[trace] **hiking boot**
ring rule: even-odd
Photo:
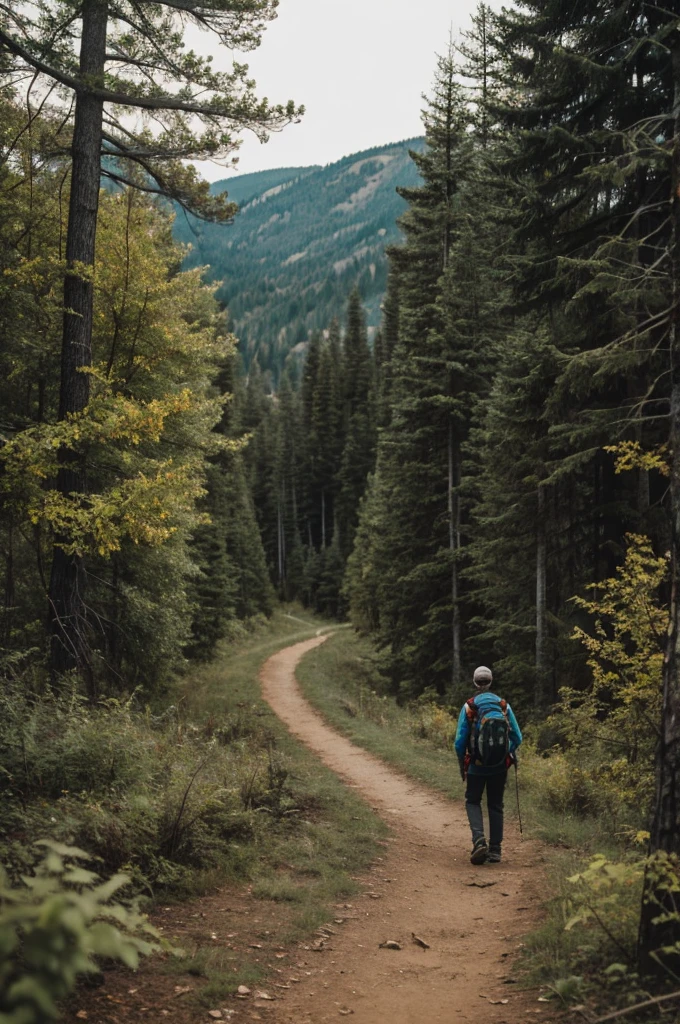
[[[486,862],[489,852],[486,839],[482,836],[475,840],[473,844],[473,848],[471,853],[470,860],[473,865],[480,865]]]
[[[500,848],[496,847],[490,847],[487,861],[490,863],[501,863],[501,852]]]

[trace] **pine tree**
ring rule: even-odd
[[[379,429],[389,425],[391,413],[392,387],[392,361],[398,340],[399,332],[399,305],[398,282],[396,272],[391,270],[388,275],[385,298],[382,307],[382,325],[376,337],[374,351],[376,386],[376,424]]]
[[[670,178],[670,234],[667,266],[670,301],[665,323],[668,334],[671,378],[669,447],[671,454],[671,556],[672,592],[663,675],[662,708],[656,764],[656,789],[650,836],[650,860],[648,864],[639,933],[638,955],[642,969],[660,973],[665,980],[669,973],[676,976],[679,964],[680,926],[675,897],[680,850],[680,677],[678,602],[677,598],[680,581],[680,397],[680,336],[678,332],[678,319],[680,312],[680,35],[676,18],[665,7],[662,14],[667,20],[662,35],[670,64],[672,77],[672,103],[666,109],[671,151]]]
[[[349,297],[347,327],[344,339],[344,370],[343,375],[345,390],[343,429],[344,441],[340,464],[337,470],[337,496],[334,534],[344,563],[351,551],[357,524],[359,503],[365,489],[368,475],[374,467],[375,449],[374,381],[373,360],[369,346],[359,290],[355,289]]]
[[[482,614],[471,624],[474,634],[474,646],[480,660],[491,661],[512,692],[531,700],[533,707],[544,707],[556,694],[548,663],[546,623],[547,544],[554,553],[557,525],[546,509],[546,480],[550,473],[551,453],[548,424],[544,414],[544,400],[558,374],[558,354],[543,331],[528,324],[522,329],[516,329],[506,340],[491,393],[479,412],[481,420],[471,439],[472,465],[467,466],[467,475],[477,495],[472,511],[469,576],[473,582],[474,599]]]
[[[601,448],[624,436],[649,445],[662,440],[655,417],[664,388],[656,310],[664,308],[663,287],[649,279],[644,267],[655,264],[664,245],[659,196],[661,163],[643,125],[663,94],[665,72],[655,81],[661,57],[646,36],[658,14],[648,10],[640,20],[638,5],[604,5],[596,12],[581,4],[527,2],[515,10],[478,18],[467,53],[469,74],[482,74],[492,140],[489,167],[505,173],[504,213],[495,214],[509,238],[510,303],[517,325],[503,356],[486,421],[499,415],[498,401],[510,401],[515,380],[516,424],[509,415],[482,459],[485,492],[472,525],[471,572],[485,611],[471,627],[481,641],[497,637],[496,656],[519,683],[533,679],[533,703],[543,706],[569,677],[570,661],[565,656],[572,615],[567,601],[589,581],[611,575],[622,553],[625,529],[655,529],[647,475],[641,470],[637,483],[614,476],[613,461]],[[507,475],[497,464],[497,445],[516,451],[541,451],[531,472],[505,484],[531,525],[532,550],[525,550],[524,573],[505,573],[520,542],[500,491],[494,500],[496,481]],[[547,366],[543,354],[553,352],[555,366],[533,385],[516,344],[525,334],[539,366]],[[506,553],[493,565],[481,554],[487,542]],[[513,644],[506,623],[523,621]],[[648,74],[652,88],[639,88]]]
[[[455,630],[451,585],[452,563],[456,553],[451,550],[452,494],[457,481],[451,476],[451,413],[455,380],[450,373],[441,284],[455,242],[458,195],[471,152],[464,98],[457,80],[452,52],[438,60],[434,91],[425,113],[426,151],[412,154],[423,179],[422,187],[400,190],[410,207],[402,220],[406,243],[389,251],[399,295],[399,338],[390,361],[392,410],[390,420],[380,437],[374,494],[380,496],[372,540],[367,537],[365,520],[360,527],[361,550],[372,550],[370,568],[353,558],[346,588],[351,606],[357,607],[359,585],[378,595],[378,609],[369,618],[379,621],[377,642],[389,651],[388,662],[395,687],[414,694],[431,684],[443,691],[452,674],[460,673],[460,632]],[[375,512],[374,498],[366,501],[363,516]]]
[[[519,141],[505,166],[517,182],[514,277],[516,308],[533,309],[549,323],[555,345],[569,357],[557,391],[573,421],[575,402],[583,411],[580,427],[570,424],[569,444],[592,451],[620,436],[653,444],[659,433],[649,417],[658,413],[664,393],[658,382],[665,369],[658,355],[659,315],[668,305],[661,277],[646,270],[657,265],[667,241],[666,199],[669,186],[661,112],[670,108],[670,64],[666,51],[654,41],[655,32],[663,31],[669,17],[658,4],[585,5],[560,2],[544,5],[532,1],[497,16],[494,32],[505,59],[505,80],[515,82],[515,90],[491,106]],[[640,486],[630,499],[644,518],[650,506]]]
[[[339,326],[336,321],[329,330],[329,337],[321,352],[315,390],[313,395],[309,435],[309,457],[306,470],[310,491],[310,526],[308,531],[311,545],[323,550],[332,543],[335,519],[335,507],[338,487],[337,476],[345,440],[344,425],[344,381],[340,342]]]
[[[207,475],[206,486],[208,494],[204,506],[206,512],[210,517],[210,522],[199,526],[193,538],[191,553],[196,570],[189,589],[193,607],[191,640],[186,649],[188,657],[200,660],[207,660],[212,656],[218,642],[225,634],[228,622],[236,617],[236,597],[237,587],[235,566],[227,553],[225,513],[227,491],[225,477],[221,467],[212,466]]]

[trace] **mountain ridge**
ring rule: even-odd
[[[277,379],[291,351],[300,347],[314,330],[327,328],[333,317],[343,318],[349,292],[359,286],[371,335],[378,325],[387,276],[386,246],[400,240],[397,222],[406,205],[395,189],[416,186],[421,179],[408,151],[421,148],[424,140],[413,138],[357,152],[325,166],[282,168],[238,176],[213,183],[212,191],[225,190],[241,207],[232,225],[208,225],[178,217],[175,228],[176,238],[193,246],[185,259],[186,267],[208,265],[208,278],[219,282],[218,297],[228,308],[232,328],[238,336],[246,368],[255,357]]]

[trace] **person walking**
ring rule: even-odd
[[[465,801],[472,837],[473,846],[470,858],[472,864],[500,863],[503,837],[503,799],[509,766],[516,763],[516,751],[523,739],[520,728],[509,704],[491,691],[493,676],[491,670],[484,665],[474,671],[473,680],[476,692],[463,706],[460,713],[454,747],[459,760],[461,776],[466,785]],[[486,788],[489,823],[489,843],[485,835],[481,802]]]

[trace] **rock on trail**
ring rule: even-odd
[[[537,1004],[537,992],[519,991],[512,973],[522,936],[538,919],[540,874],[537,865],[540,854],[532,844],[522,844],[513,827],[507,828],[503,864],[473,868],[469,862],[469,830],[462,802],[452,802],[412,782],[328,727],[301,695],[294,673],[301,656],[328,639],[322,635],[279,651],[261,667],[262,696],[293,733],[349,785],[355,788],[390,825],[391,837],[381,858],[364,881],[363,892],[337,911],[339,918],[349,916],[319,948],[300,952],[299,984],[280,992],[277,1002],[258,1012],[271,1024],[319,1024],[349,1015],[356,1024],[458,1024],[482,1021],[497,1024],[555,1020],[554,1008]],[[457,766],[452,754],[452,783],[457,783]]]

